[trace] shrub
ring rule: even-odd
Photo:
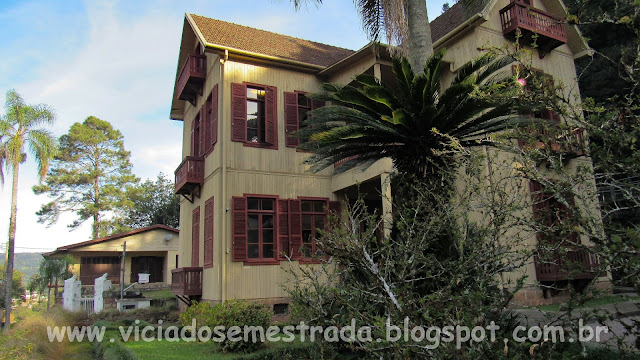
[[[236,326],[240,327],[241,331],[238,336],[243,339],[235,342],[225,338],[220,344],[221,350],[234,352],[243,351],[252,351],[262,346],[263,342],[258,336],[256,339],[250,331],[245,332],[245,327],[261,327],[266,331],[270,323],[272,315],[269,307],[263,304],[242,300],[231,300],[212,306],[207,303],[197,303],[193,305],[180,315],[180,321],[183,326],[187,326],[192,324],[194,318],[198,327],[202,326],[206,326],[212,329],[217,326],[223,326],[226,332],[229,328]]]
[[[113,342],[109,341],[107,336],[105,336],[105,341],[92,343],[93,347],[93,356],[95,359],[112,360],[137,360],[137,358],[133,352],[129,349],[125,347],[123,343],[116,337],[112,337],[116,340]]]

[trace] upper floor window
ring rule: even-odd
[[[285,120],[287,137],[286,138],[286,147],[297,147],[301,142],[305,142],[307,139],[302,139],[297,135],[293,135],[293,133],[303,128],[307,119],[307,115],[308,111],[324,106],[324,102],[309,98],[304,92],[292,92],[294,93],[285,92]]]
[[[201,155],[201,135],[200,116],[199,112],[194,119],[192,123],[191,138],[191,155],[197,157]]]
[[[242,142],[247,146],[254,146],[275,149],[277,149],[277,120],[276,97],[277,89],[273,87],[255,84],[241,83],[243,84],[232,83],[232,140]]]

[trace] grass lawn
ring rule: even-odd
[[[173,297],[173,294],[172,294],[170,289],[163,289],[165,290],[147,291],[142,291],[142,295],[147,298],[152,299],[169,298]]]
[[[86,341],[78,343],[78,342],[67,343],[64,354],[66,360],[81,360],[90,359],[93,357],[92,352],[92,344]]]
[[[577,308],[595,308],[599,307],[603,305],[616,304],[622,302],[633,301],[640,300],[640,296],[616,295],[609,295],[588,300],[582,305]],[[537,306],[538,309],[545,311],[559,311],[563,308],[564,304],[556,304],[552,305],[545,305]]]
[[[182,359],[224,360],[235,359],[239,360],[245,358],[244,354],[222,353],[215,342],[202,343],[178,341],[180,342],[171,342],[165,340],[146,342],[141,341],[135,342],[131,341],[124,343],[127,348],[133,351],[139,360],[157,360]],[[272,350],[276,348],[296,347],[305,346],[308,344],[302,344],[297,340],[290,343],[281,342],[273,343],[267,343],[264,348],[250,354],[255,354]]]

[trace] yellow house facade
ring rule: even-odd
[[[166,285],[172,283],[171,271],[178,266],[179,230],[163,225],[154,225],[149,227],[134,230],[106,237],[60,247],[51,252],[42,255],[46,258],[59,258],[70,254],[73,258],[73,272],[84,285],[94,285],[94,280],[106,273],[113,284],[120,284],[122,280],[122,259],[124,251],[124,284],[128,284],[138,282],[140,273],[149,275],[149,284]]]
[[[216,302],[239,298],[284,305],[289,301],[282,285],[291,280],[286,270],[290,257],[293,264],[310,262],[309,253],[315,250],[314,230],[325,225],[329,211],[340,211],[340,206],[353,197],[357,186],[373,195],[364,199],[384,217],[391,215],[391,193],[389,177],[393,170],[390,159],[381,160],[365,170],[355,169],[337,174],[331,169],[312,174],[303,163],[308,154],[297,149],[297,141],[288,134],[297,130],[307,111],[323,105],[306,97],[305,93],[317,93],[324,82],[348,85],[357,74],[369,73],[384,81],[392,81],[391,60],[384,46],[369,43],[357,52],[186,13],[185,18],[170,117],[183,122],[183,161],[176,170],[176,193],[181,194],[179,258],[178,268],[173,271],[172,291],[186,303],[193,299]],[[567,13],[560,0],[492,0],[465,10],[458,4],[431,22],[434,48],[447,48],[445,59],[449,66],[444,81],[450,81],[460,66],[481,54],[481,48],[511,44],[514,31],[535,31],[541,34],[539,56],[534,56],[532,65],[577,91],[574,60],[589,53],[576,28],[557,22]],[[522,297],[524,302],[543,295],[536,287],[536,268],[526,268],[532,281],[529,285],[532,298]],[[591,162],[586,156],[573,161]],[[532,17],[539,20],[532,30]]]

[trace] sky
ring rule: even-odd
[[[130,151],[135,174],[143,180],[155,179],[160,171],[173,179],[173,172],[181,161],[182,122],[169,120],[169,110],[177,66],[177,60],[185,11],[230,22],[342,47],[357,50],[368,42],[352,1],[348,0],[324,0],[321,6],[310,5],[296,12],[289,0],[184,0],[180,1],[158,0],[90,0],[84,1],[62,0],[0,0],[0,91],[2,102],[0,115],[4,114],[4,93],[13,88],[30,104],[47,104],[56,111],[56,123],[50,130],[57,136],[66,133],[71,125],[92,116],[108,121],[123,134],[126,149]],[[49,200],[45,195],[35,196],[31,187],[39,182],[35,164],[29,159],[20,167],[16,252],[44,252],[69,244],[90,239],[90,222],[71,232],[67,227],[75,218],[74,214],[62,215],[57,224],[48,227],[37,222],[36,211]],[[0,189],[0,246],[3,253],[8,233],[11,198],[11,175],[5,171],[5,183]],[[444,0],[427,1],[430,20],[440,15]]]

